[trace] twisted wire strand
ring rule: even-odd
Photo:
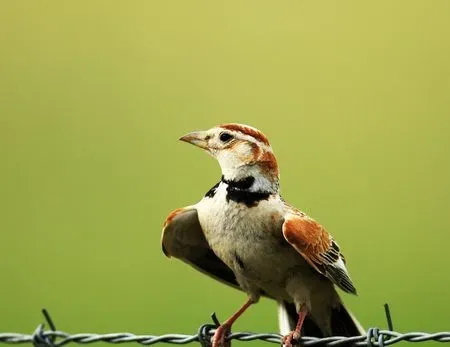
[[[167,334],[158,336],[152,335],[137,335],[127,332],[102,334],[92,333],[86,333],[70,334],[66,332],[57,330],[47,310],[43,309],[42,312],[51,330],[44,330],[44,324],[40,324],[32,334],[10,333],[0,333],[0,344],[20,344],[31,343],[36,347],[61,347],[70,343],[85,344],[103,342],[115,344],[135,342],[145,346],[159,343],[186,344],[193,342],[199,342],[202,347],[209,347],[211,340],[216,328],[221,325],[214,312],[211,317],[215,324],[205,324],[200,327],[197,333],[192,335],[176,334]],[[427,341],[444,342],[450,342],[450,332],[438,332],[434,333],[418,332],[401,333],[393,331],[392,320],[388,304],[384,305],[389,330],[381,330],[377,328],[369,328],[365,335],[350,337],[335,336],[323,338],[309,337],[301,337],[300,342],[304,347],[317,346],[338,347],[350,343],[354,346],[381,347],[389,346],[402,341],[409,342],[423,342]],[[258,340],[272,343],[281,344],[282,336],[274,333],[235,332],[228,335],[227,340],[251,341]]]
[[[0,343],[9,344],[16,344],[33,343],[35,347],[60,347],[70,343],[86,344],[99,342],[103,342],[115,344],[135,342],[144,345],[151,345],[159,343],[186,344],[193,342],[201,342],[203,346],[205,341],[209,341],[215,330],[213,329],[200,329],[198,334],[191,335],[179,334],[167,334],[158,336],[152,335],[137,335],[125,332],[121,333],[98,334],[94,333],[85,333],[71,334],[61,331],[44,330],[42,323],[33,334],[7,333],[0,333]],[[340,346],[350,342],[357,346],[381,347],[392,345],[401,341],[412,342],[423,342],[427,341],[444,342],[450,342],[450,332],[439,332],[435,333],[417,332],[402,333],[393,331],[383,330],[376,328],[370,328],[366,335],[351,337],[344,337],[336,336],[323,338],[307,337],[302,337],[300,343],[305,346]],[[281,343],[281,335],[272,333],[261,333],[237,332],[229,335],[227,340],[252,341],[257,340],[279,344]]]

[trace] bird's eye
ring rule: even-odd
[[[219,139],[223,142],[225,143],[226,142],[230,141],[233,137],[232,135],[226,132],[224,132],[220,134]]]

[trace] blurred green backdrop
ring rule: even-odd
[[[284,198],[325,224],[342,246],[360,297],[342,296],[365,326],[386,326],[382,306],[387,300],[392,306],[396,330],[449,330],[450,152],[450,3],[446,1],[342,1],[316,2],[102,1],[2,1],[0,7],[0,277],[0,331],[31,332],[42,319],[39,309],[47,307],[61,330],[74,331],[155,333],[193,333],[215,310],[222,319],[231,314],[244,300],[244,295],[206,278],[178,261],[164,258],[159,244],[162,222],[172,209],[196,202],[220,178],[218,164],[199,150],[177,141],[181,134],[225,122],[242,122],[258,127],[268,135],[280,162]],[[274,303],[264,300],[237,322],[235,330],[275,331],[277,327]]]

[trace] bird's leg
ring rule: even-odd
[[[283,337],[282,342],[282,346],[288,347],[292,347],[293,345],[297,343],[300,337],[303,324],[308,312],[306,306],[303,304],[300,309],[298,313],[299,316],[295,330],[294,330],[287,335]]]
[[[245,312],[248,307],[252,305],[255,301],[249,298],[240,309],[236,312],[222,324],[217,328],[212,339],[212,347],[221,347],[225,346],[225,338],[229,333],[231,329],[232,324]]]

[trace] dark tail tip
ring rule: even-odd
[[[332,335],[337,336],[344,336],[349,337],[354,336],[358,336],[362,333],[358,324],[344,306],[341,304],[340,306],[332,310],[331,319],[331,325]]]
[[[330,335],[335,336],[342,336],[347,337],[358,336],[364,333],[363,329],[347,309],[341,304],[336,308],[332,309],[330,319],[331,335],[329,328],[323,329],[309,316],[306,317],[302,329],[302,335],[321,338],[326,337]],[[295,306],[293,303],[282,302],[281,304],[284,308],[285,313],[287,314],[289,323],[289,329],[292,330],[295,328],[298,318]]]

